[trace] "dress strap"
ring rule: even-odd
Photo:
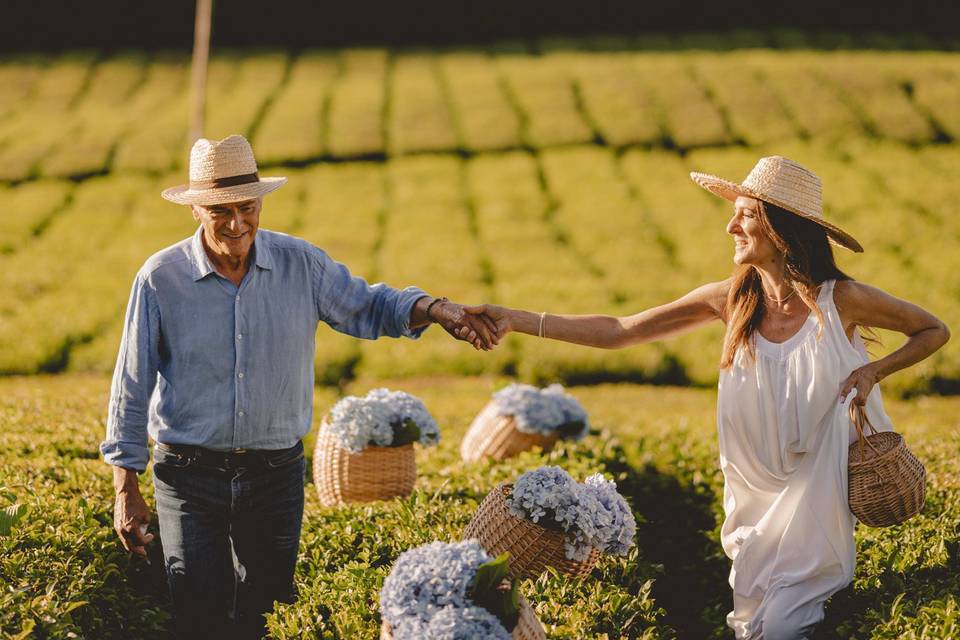
[[[818,297],[818,303],[825,312],[826,310],[825,305],[833,305],[835,311],[835,306],[833,300],[833,293],[836,281],[834,278],[823,282]]]
[[[835,340],[842,345],[842,348],[850,347],[859,353],[859,349],[855,346],[859,339],[855,338],[853,344],[849,338],[848,338],[840,317],[839,311],[836,305],[834,296],[836,280],[830,280],[823,283],[818,301],[818,303],[825,317],[825,330],[832,332]]]

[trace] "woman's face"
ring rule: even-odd
[[[733,236],[735,243],[734,263],[741,265],[746,264],[759,266],[775,261],[780,254],[773,242],[762,229],[760,221],[759,201],[751,197],[739,196],[734,203],[734,214],[727,226],[726,231]]]

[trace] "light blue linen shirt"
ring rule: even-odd
[[[370,285],[310,243],[281,233],[258,230],[249,269],[239,287],[217,273],[202,246],[202,227],[192,236],[152,256],[137,274],[132,289],[109,401],[106,438],[99,447],[107,463],[142,471],[148,462],[147,435],[161,443],[197,445],[216,450],[288,448],[306,435],[311,427],[316,327],[321,320],[335,329],[360,338],[375,339],[382,336],[418,338],[424,329],[410,330],[409,320],[413,304],[426,294],[418,288],[394,289],[382,284]]]

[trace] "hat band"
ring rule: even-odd
[[[190,181],[190,190],[205,190],[221,188],[257,182],[259,181],[258,171],[253,173],[218,178],[208,181]]]

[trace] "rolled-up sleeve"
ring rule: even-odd
[[[416,301],[427,294],[419,288],[409,287],[399,290],[380,283],[371,285],[362,278],[352,275],[346,266],[333,260],[322,250],[317,249],[314,258],[314,292],[319,318],[338,331],[360,338],[375,339],[381,336],[418,338],[426,328],[410,329],[410,316]]]
[[[124,329],[112,383],[108,411],[106,437],[99,447],[106,462],[112,465],[143,471],[149,458],[147,429],[150,400],[156,384],[160,359],[160,314],[154,293],[145,277],[141,273],[134,282],[126,312]]]

